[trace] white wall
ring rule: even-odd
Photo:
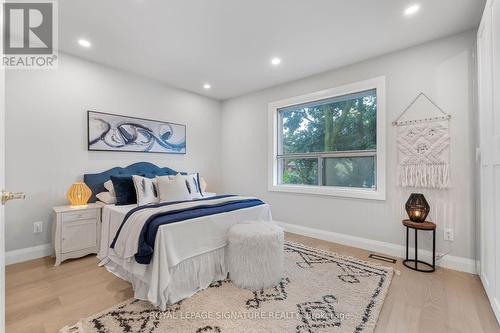
[[[115,166],[125,166],[135,162],[146,161],[184,171],[198,171],[207,179],[210,191],[220,191],[220,177],[221,107],[220,102],[191,93],[171,88],[161,84],[61,53],[58,70],[8,70],[6,76],[6,188],[12,191],[26,191],[28,200],[10,202],[6,209],[6,247],[8,251],[47,243],[51,240],[49,229],[52,218],[51,206],[66,204],[65,194],[70,185],[85,173],[100,172]],[[187,125],[187,155],[107,152],[88,152],[86,145],[86,110],[93,110],[170,121]],[[43,221],[44,233],[33,234],[34,221]]]
[[[209,191],[258,195],[271,204],[275,219],[297,225],[396,244],[404,244],[404,231],[399,221],[404,215],[402,207],[410,192],[396,188],[396,157],[395,130],[390,124],[419,91],[424,91],[454,117],[451,122],[452,188],[445,192],[423,191],[431,202],[431,216],[438,225],[438,251],[465,258],[474,258],[474,133],[473,87],[474,71],[472,57],[475,33],[469,32],[451,37],[229,100],[222,104],[213,100],[67,55],[61,54],[58,70],[38,70],[8,71],[6,77],[6,188],[12,191],[26,191],[29,197],[25,202],[13,201],[6,208],[6,250],[20,249],[48,243],[50,239],[49,229],[52,218],[51,206],[66,203],[65,194],[70,184],[88,172],[98,172],[118,165],[123,166],[139,161],[147,161],[185,171],[200,171],[209,183]],[[366,79],[385,75],[387,79],[387,200],[383,202],[320,196],[267,192],[267,107],[270,102]],[[86,151],[86,113],[87,109],[177,122],[187,124],[188,154],[184,156],[162,154],[90,152]],[[442,226],[452,227],[455,232],[455,242],[443,242]],[[44,221],[44,234],[32,234],[34,221]],[[429,248],[430,239],[427,235],[421,244]]]
[[[431,203],[431,217],[438,224],[437,251],[465,258],[474,258],[474,190],[473,181],[474,159],[474,118],[472,84],[474,76],[473,55],[475,32],[471,31],[444,39],[282,85],[229,100],[223,103],[222,148],[223,183],[225,192],[236,192],[258,196],[270,203],[275,220],[303,226],[395,244],[404,244],[404,230],[400,221],[404,214],[402,207],[410,192],[396,188],[396,130],[390,124],[419,92],[423,91],[451,115],[451,160],[452,188],[446,191],[424,191]],[[322,196],[267,192],[268,134],[267,120],[268,103],[378,76],[386,76],[387,104],[387,200],[383,202]],[[443,226],[453,227],[455,234],[455,242],[444,242],[442,230]],[[430,236],[426,235],[421,244],[427,248],[430,244]],[[287,70],[283,67],[275,70]]]

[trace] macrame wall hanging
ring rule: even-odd
[[[449,165],[450,167],[450,142],[449,123],[450,115],[445,112],[426,95],[421,92],[400,115],[392,124],[398,128],[397,135],[398,157],[398,185],[404,187],[416,187],[440,189],[448,188],[450,180]],[[438,116],[429,116],[413,120],[399,121],[403,116],[414,107],[417,102],[420,98],[425,98],[432,108],[440,112]]]

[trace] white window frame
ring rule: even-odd
[[[384,76],[349,84],[304,95],[290,98],[270,103],[268,107],[269,111],[268,132],[268,149],[269,153],[268,172],[268,191],[308,194],[333,196],[377,200],[386,200],[386,121],[385,78]],[[307,103],[341,96],[355,93],[376,89],[377,96],[376,135],[377,144],[376,157],[376,189],[352,188],[347,187],[327,186],[280,184],[278,182],[279,176],[278,163],[279,115],[278,110],[285,107]]]

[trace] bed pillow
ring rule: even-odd
[[[161,176],[156,178],[159,195],[160,202],[182,201],[192,199],[188,191],[185,183],[185,179],[181,177],[173,177],[172,179],[168,176]]]
[[[137,204],[137,196],[132,176],[110,176],[116,196],[116,206],[122,205]]]
[[[159,202],[159,197],[157,188],[156,179],[152,179],[140,176],[134,175],[132,176],[137,196],[137,204],[140,206],[157,203]]]
[[[103,183],[105,189],[113,196],[116,196],[116,194],[114,190],[113,184],[111,180],[106,181],[104,184]]]
[[[96,196],[98,200],[106,204],[115,204],[116,202],[116,197],[112,195],[111,194],[111,193],[107,191],[97,194]]]
[[[194,173],[186,175],[183,175],[179,173],[175,176],[169,176],[171,180],[177,177],[181,177],[185,181],[185,185],[188,191],[191,198],[194,199],[198,199],[203,197],[203,196],[199,179],[199,173]]]

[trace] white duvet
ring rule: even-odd
[[[136,206],[120,206],[108,205],[104,206],[102,216],[101,246],[98,256],[102,263],[110,271],[116,275],[132,283],[136,298],[146,300],[163,309],[169,304],[174,303],[184,298],[191,296],[198,291],[207,287],[212,282],[226,277],[227,271],[224,259],[227,242],[227,231],[234,224],[246,221],[272,221],[270,208],[267,204],[183,221],[160,226],[156,236],[154,252],[151,262],[147,265],[138,264],[133,257],[137,251],[139,234],[145,221],[156,209],[167,210],[174,210],[196,206],[246,199],[250,197],[229,197],[196,202],[186,202],[153,209],[141,210],[131,215],[121,232],[113,250],[109,247],[127,212]]]
[[[124,225],[118,237],[114,247],[115,254],[121,258],[126,259],[133,257],[138,252],[138,239],[145,223],[152,215],[185,209],[194,208],[201,205],[206,206],[214,206],[220,204],[235,202],[242,200],[256,199],[252,197],[233,196],[208,200],[196,201],[191,201],[151,208],[142,209],[133,213]],[[225,245],[225,234],[221,232],[220,227],[225,226],[217,219],[206,219],[203,225],[199,224],[198,218],[190,221],[175,222],[181,224],[187,224],[176,228],[175,226],[170,230],[177,230],[176,233],[187,231],[196,239],[196,234],[204,234],[199,244],[194,249],[191,242],[178,243],[178,236],[168,240],[168,244],[175,244],[176,250],[191,256],[211,250]],[[186,258],[177,258],[173,265]],[[190,226],[197,229],[190,230],[186,226]],[[201,245],[208,245],[208,248],[202,248]]]

